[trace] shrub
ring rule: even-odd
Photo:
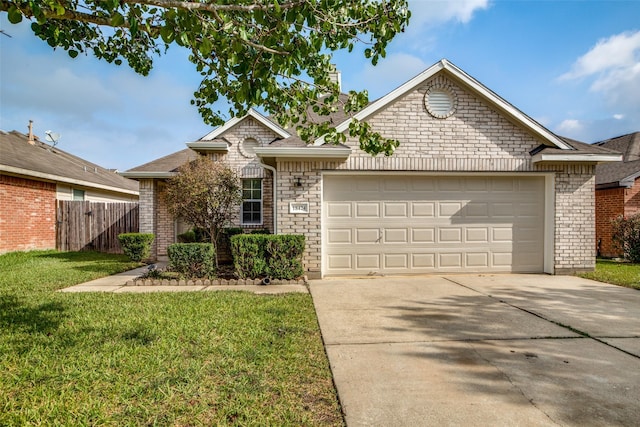
[[[268,264],[267,268],[269,276],[276,279],[281,279],[290,280],[302,276],[303,272],[302,257],[305,245],[305,240],[303,235],[278,235],[269,237],[267,241]]]
[[[267,276],[266,248],[266,235],[239,234],[231,237],[231,250],[236,274],[241,278],[255,278]]]
[[[624,257],[634,263],[640,263],[640,213],[626,218],[621,216],[611,221],[613,230],[612,239],[615,245],[624,252]]]
[[[237,275],[242,278],[256,278],[268,276],[274,279],[293,279],[303,274],[302,257],[304,250],[304,235],[277,235],[255,234],[244,234],[231,237],[232,252]]]
[[[124,233],[117,236],[119,241],[125,255],[129,257],[132,261],[139,262],[150,257],[151,248],[154,238],[154,234],[148,233]]]
[[[186,276],[194,278],[212,277],[216,274],[215,261],[215,252],[213,244],[209,243],[176,243],[168,246],[167,250],[170,263],[170,269]]]
[[[250,234],[270,234],[270,233],[269,229],[265,228],[261,229],[255,229],[250,231]]]

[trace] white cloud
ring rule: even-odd
[[[611,73],[616,71],[634,69],[640,62],[640,31],[635,32],[627,32],[615,35],[608,38],[599,40],[591,50],[576,60],[571,70],[560,77],[562,79],[573,79],[603,73],[605,78]]]
[[[570,134],[581,131],[583,127],[582,123],[578,120],[574,119],[566,119],[560,123],[557,127],[557,131],[561,134]]]
[[[637,131],[640,120],[640,66],[640,31],[620,33],[598,41],[587,53],[577,59],[572,66],[570,71],[560,76],[559,81],[565,81],[572,80],[583,81],[589,85],[589,91],[597,97],[591,102],[599,107],[601,118],[597,119],[584,119],[579,132],[587,134],[602,134],[603,129],[626,129],[630,132]],[[566,130],[571,131],[571,120],[566,120],[557,126],[560,131]],[[612,135],[602,135],[603,139]]]
[[[409,29],[413,26],[417,27],[425,25],[442,23],[452,21],[463,23],[468,23],[472,18],[476,11],[489,8],[489,0],[457,0],[451,1],[409,0],[409,8],[412,14],[410,21]]]

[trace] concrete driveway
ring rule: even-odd
[[[502,426],[546,426],[550,425],[587,426],[640,426],[640,291],[613,286],[574,277],[538,275],[453,275],[448,276],[390,277],[359,279],[328,279],[311,282],[310,287],[334,378],[348,426],[443,426],[447,425]]]

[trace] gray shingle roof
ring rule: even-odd
[[[640,174],[640,131],[632,133],[594,143],[594,146],[605,148],[619,152],[623,154],[623,163],[613,163],[601,164],[596,167],[596,184],[599,188],[603,188],[621,186],[626,186],[625,181],[629,184]]]
[[[109,187],[115,191],[124,190],[129,193],[138,192],[139,182],[119,176],[114,172],[66,152],[56,147],[54,148],[40,141],[36,137],[33,145],[28,142],[28,136],[15,130],[10,132],[0,131],[0,169],[19,174],[43,179],[43,175],[52,180],[63,182],[70,180],[82,182],[83,186]]]
[[[198,153],[188,148],[152,161],[129,170],[126,172],[176,172],[179,167],[196,159],[198,155]]]

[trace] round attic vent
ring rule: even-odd
[[[252,138],[246,138],[239,146],[239,151],[244,157],[251,158],[255,157],[255,148],[259,147],[260,143],[256,139]]]
[[[446,119],[455,113],[457,105],[457,98],[455,92],[446,86],[437,85],[428,89],[425,95],[424,102],[426,108],[429,114],[435,118]]]

